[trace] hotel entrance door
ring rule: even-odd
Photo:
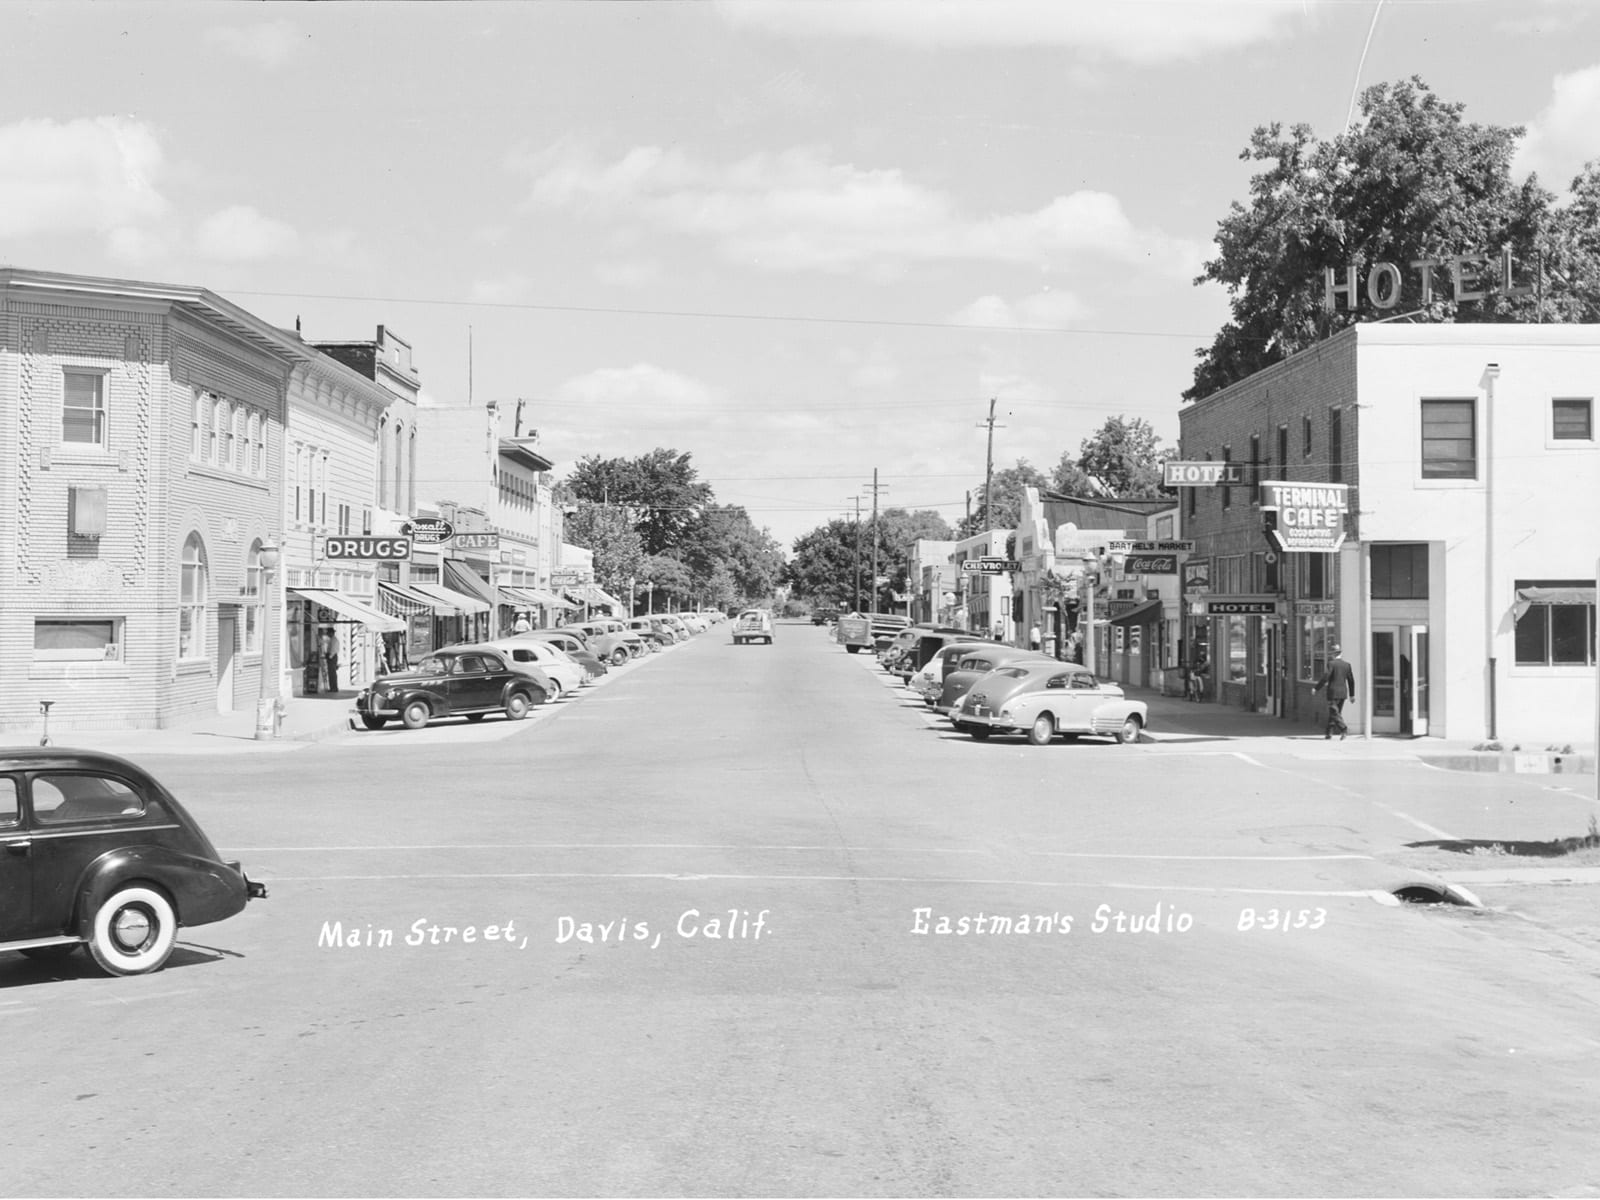
[[[1372,726],[1374,732],[1424,737],[1428,731],[1429,695],[1429,633],[1426,625],[1374,627],[1370,662],[1373,701]]]

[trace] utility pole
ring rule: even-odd
[[[878,481],[879,470],[875,467],[873,483],[869,485],[873,494],[872,524],[871,528],[872,554],[870,584],[871,592],[871,614],[876,615],[878,611],[878,546],[877,525],[879,492],[888,489],[887,485],[881,485]]]
[[[996,427],[995,409],[997,398],[991,397],[988,418],[977,427],[988,427],[986,463],[986,476],[983,503],[983,531],[987,531],[990,527],[992,479],[993,471],[993,449],[994,431]]]
[[[860,509],[861,497],[857,495],[850,498],[855,502],[854,519],[854,584],[853,588],[851,612],[859,613],[860,587]]]

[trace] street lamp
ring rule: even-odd
[[[262,650],[260,672],[260,683],[255,736],[255,740],[268,740],[277,737],[280,714],[279,682],[275,659],[275,631],[272,600],[275,573],[281,558],[279,547],[270,540],[263,544],[258,553],[257,560],[261,573],[262,605]]]
[[[652,581],[645,581],[639,585],[642,589],[646,591],[647,601],[647,615],[653,615],[653,593],[654,585]]]

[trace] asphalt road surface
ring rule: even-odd
[[[0,1018],[7,1032],[0,1142],[6,1195],[1600,1195],[1600,957],[1501,913],[1395,903],[1390,849],[1535,784],[1385,762],[1313,763],[1185,737],[1144,744],[973,742],[933,719],[862,656],[846,656],[819,628],[780,624],[774,646],[731,646],[724,625],[530,721],[353,733],[293,754],[145,760],[272,896],[226,923],[189,930],[165,971],[129,980],[0,954]]]

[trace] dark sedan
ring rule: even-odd
[[[217,922],[239,913],[252,898],[265,898],[266,888],[246,877],[239,863],[225,861],[183,806],[151,776],[130,762],[108,754],[51,747],[0,750],[0,949],[43,959],[63,958],[84,945],[99,968],[112,975],[137,975],[160,969],[174,949],[178,929]]]
[[[541,684],[531,673],[512,667],[501,654],[488,647],[460,646],[434,652],[403,673],[382,676],[357,696],[356,710],[365,728],[379,730],[391,719],[398,718],[408,729],[420,729],[437,717],[459,716],[475,722],[491,712],[502,712],[510,720],[524,719],[532,707],[553,698],[554,689]]]

